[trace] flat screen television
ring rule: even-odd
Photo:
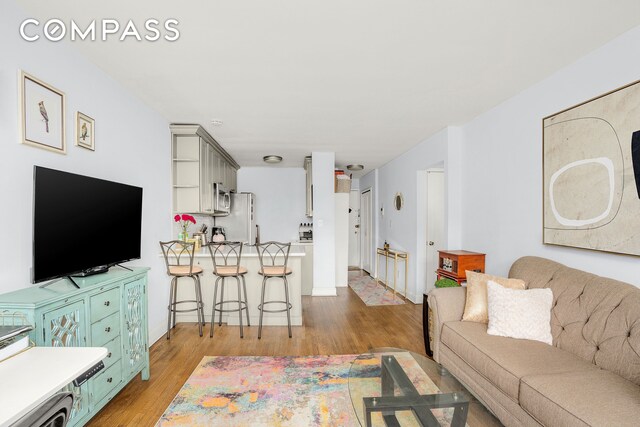
[[[140,258],[141,253],[142,201],[142,188],[96,178],[35,166],[34,171],[33,236],[33,257],[32,282],[36,283],[66,276],[81,276],[105,271],[113,265]]]

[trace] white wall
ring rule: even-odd
[[[550,258],[573,267],[622,280],[640,286],[639,257],[617,255],[585,250],[542,245],[542,118],[639,79],[640,61],[640,27],[636,27],[608,44],[463,126],[464,140],[462,153],[463,161],[463,228],[462,240],[465,247],[487,253],[487,272],[505,275],[513,261],[524,255],[535,255]]]
[[[426,284],[426,189],[422,181],[424,177],[423,171],[436,167],[444,167],[445,171],[446,228],[445,233],[445,247],[457,249],[460,243],[461,226],[460,199],[460,161],[459,152],[461,144],[459,129],[450,127],[439,132],[402,155],[394,159],[380,168],[376,192],[377,198],[374,218],[378,225],[377,246],[381,246],[385,239],[392,248],[407,251],[410,256],[407,289],[407,297],[415,302],[421,301]],[[394,195],[399,192],[403,193],[405,203],[403,209],[399,211],[395,210],[393,203]],[[402,290],[404,286],[404,265],[400,262],[397,287]],[[361,188],[365,189],[371,185],[371,172],[361,179]],[[384,258],[381,257],[378,277],[384,277]],[[384,217],[379,211],[384,206]],[[391,272],[388,283],[392,283]],[[391,261],[388,269],[392,271]]]
[[[348,286],[348,282],[349,236],[350,232],[349,227],[349,193],[334,193],[335,211],[335,273],[335,283],[336,287],[344,287]]]
[[[272,240],[286,242],[299,240],[299,224],[312,221],[305,216],[306,206],[306,195],[305,172],[303,168],[253,167],[242,167],[238,172],[238,192],[251,192],[255,194],[256,224],[260,225],[260,239],[265,242]]]
[[[335,275],[335,213],[334,178],[335,152],[312,152],[312,158],[313,165],[312,173],[314,209],[313,226],[314,249],[313,256],[313,283],[312,296],[336,296]]]
[[[43,41],[28,43],[19,38],[17,26],[27,16],[11,2],[5,2],[0,17],[0,94],[0,198],[1,202],[0,221],[3,225],[3,236],[0,248],[0,293],[31,286],[30,281],[30,268],[32,264],[32,228],[33,166],[38,165],[140,186],[144,188],[142,251],[142,259],[129,264],[152,267],[149,277],[149,326],[151,340],[155,341],[166,329],[166,307],[168,299],[168,281],[159,252],[158,241],[171,236],[170,179],[170,137],[167,120],[132,96],[119,85],[66,44]],[[19,132],[18,73],[20,68],[66,93],[66,122],[67,156],[19,144]],[[77,147],[73,144],[75,113],[79,110],[96,119],[96,152],[91,152]],[[128,238],[125,236],[99,236],[89,230],[72,230],[69,237],[78,239],[78,245],[87,245],[87,250],[104,239]]]

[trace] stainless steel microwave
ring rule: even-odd
[[[228,215],[231,210],[231,200],[230,193],[219,183],[213,183],[213,214],[221,216]]]

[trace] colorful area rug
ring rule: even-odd
[[[367,306],[392,305],[398,305],[405,304],[403,298],[398,295],[394,296],[393,291],[388,289],[383,285],[379,283],[374,279],[367,275],[363,276],[361,272],[348,272],[348,284]]]
[[[164,427],[175,426],[360,426],[359,422],[351,402],[350,392],[356,394],[357,401],[362,402],[361,396],[380,396],[380,369],[379,356],[361,357],[354,355],[335,355],[329,356],[286,357],[204,357],[156,425]],[[420,393],[425,394],[439,393],[438,389],[407,352],[406,357],[396,357]],[[434,415],[445,425],[450,425],[453,409],[433,410]],[[411,426],[414,420],[410,412],[404,413],[398,412],[397,417],[407,420]],[[381,417],[373,419],[375,425],[385,425]]]

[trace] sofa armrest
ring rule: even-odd
[[[433,314],[428,318],[434,323],[429,325],[430,335],[432,343],[431,348],[434,360],[440,363],[440,356],[439,352],[440,346],[440,339],[443,323],[450,321],[458,321],[462,319],[466,298],[466,288],[462,287],[452,287],[448,288],[437,288],[429,292],[428,297],[428,301],[429,309]]]

